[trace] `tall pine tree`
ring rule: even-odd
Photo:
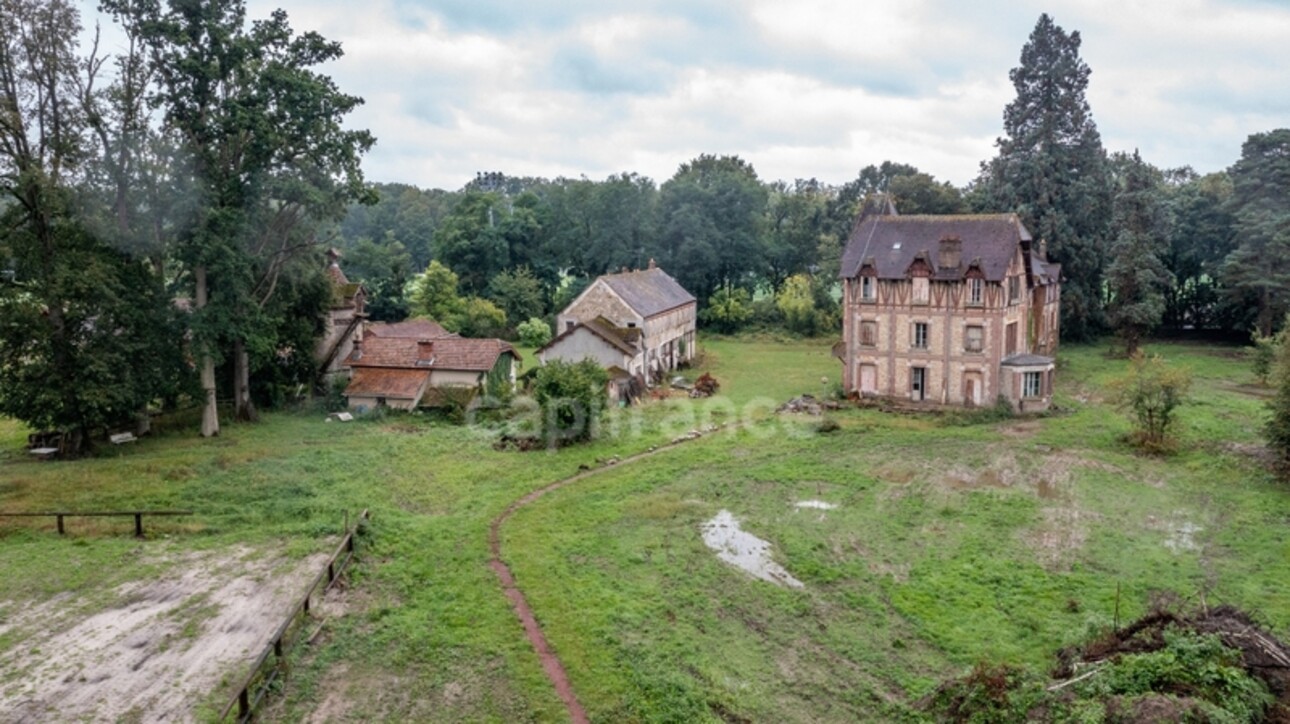
[[[1290,308],[1290,201],[1290,129],[1278,129],[1270,132],[1251,135],[1242,147],[1242,156],[1229,172],[1233,186],[1231,205],[1240,244],[1228,257],[1224,266],[1225,282],[1236,293],[1247,293],[1257,299],[1257,330],[1263,337],[1272,334],[1274,322]]]
[[[1127,356],[1134,356],[1143,337],[1160,323],[1165,307],[1165,290],[1173,283],[1173,277],[1163,263],[1162,256],[1168,249],[1168,221],[1162,193],[1160,174],[1143,161],[1136,150],[1131,157],[1117,155],[1122,172],[1115,201],[1112,225],[1113,239],[1110,250],[1110,264],[1107,269],[1107,284],[1109,293],[1108,316],[1111,325],[1123,342]]]
[[[1017,212],[1035,237],[1047,240],[1050,259],[1063,265],[1062,330],[1068,336],[1085,339],[1103,326],[1102,287],[1106,237],[1111,211],[1111,183],[1106,156],[1085,95],[1091,70],[1078,55],[1081,42],[1079,32],[1066,33],[1044,13],[1022,50],[1020,64],[1009,73],[1018,96],[1004,109],[1004,137],[998,139],[999,156],[983,164],[978,202],[989,210]]]

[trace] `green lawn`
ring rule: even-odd
[[[496,452],[486,431],[451,427],[410,415],[350,424],[324,422],[321,414],[276,414],[257,426],[229,426],[217,441],[170,432],[88,461],[42,464],[25,460],[21,426],[0,420],[0,510],[152,506],[193,508],[194,519],[163,524],[149,546],[216,548],[244,543],[300,556],[324,548],[348,510],[373,509],[365,558],[347,595],[349,614],[328,623],[321,644],[297,666],[270,719],[299,720],[322,706],[333,719],[559,721],[565,716],[488,565],[487,524],[514,499],[579,470],[658,445],[695,427],[736,421],[746,423],[561,489],[515,515],[504,530],[503,552],[593,719],[604,721],[718,720],[839,721],[905,718],[912,700],[985,657],[1044,666],[1055,648],[1111,621],[1118,584],[1123,618],[1166,595],[1232,602],[1258,610],[1280,634],[1290,632],[1290,496],[1252,457],[1264,411],[1247,366],[1228,348],[1158,344],[1156,351],[1193,371],[1196,402],[1182,411],[1183,451],[1169,459],[1138,458],[1119,441],[1128,423],[1103,403],[1106,382],[1127,364],[1103,357],[1103,347],[1066,347],[1061,354],[1057,415],[1020,422],[950,428],[937,419],[851,409],[834,415],[842,429],[819,435],[812,420],[780,420],[768,410],[792,395],[831,390],[840,373],[827,342],[700,341],[704,359],[689,375],[709,370],[722,382],[722,399],[691,405],[676,399],[615,413],[599,442],[554,453]],[[66,592],[90,597],[118,582],[167,572],[116,524],[81,524],[69,539],[5,522],[0,530],[0,614]],[[724,508],[773,545],[776,559],[806,585],[796,591],[753,579],[717,560],[698,537],[702,523]],[[835,510],[798,509],[793,504],[810,498],[836,503]],[[0,635],[0,652],[23,643]]]

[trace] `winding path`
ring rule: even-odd
[[[644,459],[728,427],[723,425],[696,436],[685,436],[647,451],[621,459],[618,463],[582,471],[529,493],[510,504],[490,525],[489,538],[491,557],[489,564],[498,577],[504,593],[511,602],[531,644],[538,655],[544,670],[567,709],[574,724],[588,724],[590,720],[574,692],[563,664],[551,648],[524,595],[516,583],[513,574],[501,557],[501,526],[518,510],[533,503],[549,493],[598,474]]]

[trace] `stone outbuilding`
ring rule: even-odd
[[[349,372],[344,360],[352,353],[354,341],[362,337],[365,314],[366,289],[359,283],[351,282],[340,268],[339,261],[342,255],[339,250],[332,248],[326,252],[327,263],[326,272],[331,282],[332,298],[322,336],[315,351],[315,359],[318,363],[319,379],[325,385],[338,378],[344,378]]]
[[[557,316],[557,337],[536,352],[541,361],[556,359],[574,362],[589,358],[649,385],[661,383],[668,373],[693,359],[696,353],[696,299],[652,261],[647,269],[600,276]]]

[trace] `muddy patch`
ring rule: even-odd
[[[1153,516],[1148,518],[1148,527],[1165,533],[1164,546],[1174,554],[1200,551],[1203,547],[1196,538],[1198,534],[1204,532],[1204,527],[1184,518],[1181,514],[1176,514],[1172,517],[1165,520],[1158,519]]]
[[[1042,510],[1043,520],[1035,527],[1022,533],[1022,540],[1034,553],[1040,564],[1050,571],[1061,571],[1069,569],[1075,558],[1086,542],[1089,534],[1089,524],[1101,518],[1097,514],[1075,508],[1062,507],[1058,508],[1046,508]]]
[[[772,559],[770,543],[742,530],[737,520],[729,510],[721,510],[716,516],[701,526],[703,542],[715,552],[720,560],[743,570],[759,579],[794,588],[800,588],[804,585]]]
[[[102,590],[81,594],[90,600],[55,600],[29,608],[8,622],[14,632],[22,636],[25,643],[0,655],[0,670],[7,673],[0,685],[0,721],[30,721],[115,720],[170,721],[194,719],[197,708],[226,677],[236,678],[260,650],[325,560],[323,553],[300,562],[255,556],[251,549],[239,548],[227,552],[184,555],[165,578],[123,584],[106,596]],[[68,610],[88,611],[80,616],[61,615]]]

